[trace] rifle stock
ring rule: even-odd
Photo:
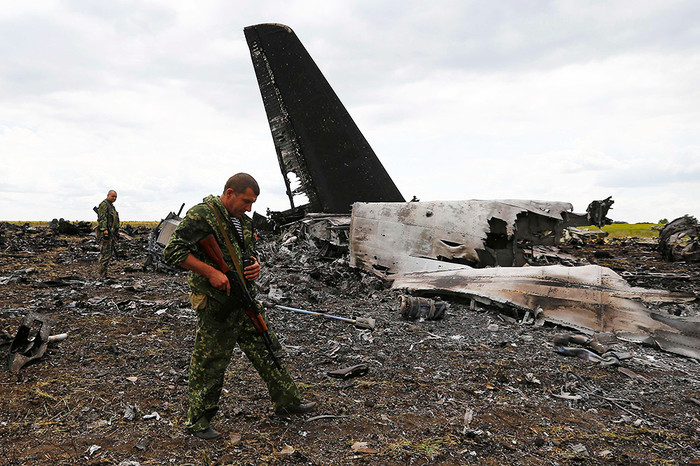
[[[255,329],[262,337],[266,347],[276,367],[281,368],[279,360],[274,353],[272,345],[272,340],[269,334],[268,328],[255,302],[251,296],[245,284],[244,278],[235,271],[230,269],[225,261],[221,250],[213,235],[209,235],[198,242],[205,253],[212,259],[219,269],[222,272],[227,276],[232,290],[237,290],[243,302],[245,312],[251,321]]]

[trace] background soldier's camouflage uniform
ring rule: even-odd
[[[100,246],[99,265],[99,275],[103,278],[107,276],[107,268],[112,257],[116,255],[116,244],[120,223],[118,213],[112,203],[107,198],[99,204],[98,211],[98,223],[96,231],[96,238]],[[104,230],[109,231],[109,238],[104,238]]]
[[[218,408],[218,402],[222,388],[225,370],[229,363],[236,342],[252,363],[266,384],[276,410],[298,404],[301,400],[298,388],[285,368],[277,369],[270,361],[269,352],[235,296],[228,297],[225,293],[212,287],[207,278],[191,272],[188,279],[192,307],[197,311],[198,319],[194,349],[191,360],[188,388],[189,396],[189,407],[185,427],[192,432],[205,431]],[[190,253],[198,259],[216,268],[213,262],[198,245],[199,241],[210,234],[214,235],[230,268],[234,267],[211,205],[218,209],[220,216],[224,220],[226,233],[233,245],[239,264],[243,264],[243,258],[255,255],[255,240],[251,221],[245,214],[241,219],[244,246],[242,252],[234,234],[234,227],[229,220],[229,215],[219,197],[210,195],[204,198],[204,203],[192,207],[172,235],[164,253],[164,261],[175,266],[183,262]],[[247,283],[252,296],[256,294],[256,286],[252,283]]]

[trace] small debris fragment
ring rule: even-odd
[[[142,419],[145,420],[149,420],[151,419],[160,420],[161,418],[158,412],[152,412],[151,414],[145,415],[144,415]]]
[[[577,454],[581,454],[585,456],[589,456],[589,454],[586,447],[582,444],[575,444],[577,445],[572,445],[570,448]]]
[[[86,454],[87,452],[89,456],[91,456],[96,452],[102,448],[101,446],[97,445],[92,445],[86,450]]]
[[[139,440],[133,447],[141,451],[145,451],[151,443],[151,439],[145,437],[140,439]]]
[[[231,444],[231,445],[235,445],[239,443],[241,441],[242,437],[241,433],[237,432],[232,432],[230,435],[229,440]]]
[[[136,413],[136,407],[127,404],[125,410],[123,417],[123,420],[128,421],[132,421],[135,419]]]
[[[359,364],[353,366],[335,370],[326,372],[329,377],[337,378],[345,380],[356,377],[362,376],[367,374],[369,370],[368,366],[365,364]]]
[[[295,449],[292,446],[288,445],[284,445],[284,447],[277,453],[280,455],[291,455],[295,453]]]
[[[378,450],[371,448],[368,447],[368,442],[355,442],[351,447],[351,449],[355,452],[369,454],[373,454],[378,452]]]

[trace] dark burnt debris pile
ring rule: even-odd
[[[45,354],[17,371],[3,371],[0,386],[0,456],[5,464],[426,464],[686,464],[700,461],[700,368],[697,361],[604,334],[583,336],[569,329],[502,314],[498,309],[446,296],[439,304],[441,318],[408,320],[400,312],[402,292],[388,289],[380,279],[349,267],[348,253],[305,237],[292,228],[279,235],[267,234],[261,238],[260,253],[263,266],[259,298],[268,305],[268,316],[286,350],[284,360],[308,399],[319,401],[318,412],[291,418],[274,416],[264,387],[245,357],[237,351],[228,372],[216,426],[227,433],[224,441],[206,442],[183,433],[189,358],[197,316],[188,305],[185,275],[143,271],[149,230],[135,229],[119,244],[122,255],[115,265],[114,278],[101,281],[96,278],[97,243],[91,234],[1,223],[0,228],[0,347],[6,356],[23,317],[33,312],[50,318],[50,335],[68,333],[65,341],[48,343]],[[594,238],[572,240],[562,251],[580,260],[612,268],[634,286],[696,293],[700,292],[700,264],[683,261],[662,261],[655,240]],[[375,318],[375,329],[359,328],[347,322],[281,310],[276,304],[349,318]],[[696,319],[698,302],[657,306],[655,310]]]

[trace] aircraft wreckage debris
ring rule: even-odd
[[[376,321],[372,318],[363,318],[359,317],[354,319],[341,317],[320,312],[311,311],[279,305],[275,305],[274,307],[284,310],[286,310],[302,314],[312,315],[325,317],[331,319],[352,323],[357,328],[371,329],[372,330],[376,328]]]
[[[438,320],[444,318],[445,312],[448,306],[447,302],[420,297],[416,297],[401,295],[399,299],[399,311],[404,319],[411,320],[419,319],[424,320]]]
[[[388,276],[397,273],[449,269],[452,263],[481,267],[492,266],[521,266],[531,262],[537,246],[558,246],[567,227],[589,225],[600,220],[600,215],[594,219],[588,214],[575,214],[571,204],[567,202],[515,200],[466,200],[458,201],[413,202],[403,203],[355,203],[352,210],[350,240],[351,265]],[[609,198],[603,201],[592,201],[598,205],[603,204],[609,207],[612,202]],[[600,214],[601,206],[596,211]]]
[[[7,369],[11,372],[19,372],[21,368],[33,361],[38,360],[43,357],[49,344],[63,342],[67,337],[66,333],[54,335],[50,335],[51,329],[53,324],[51,319],[44,315],[30,311],[23,319],[12,342],[11,342],[7,359]]]
[[[700,226],[694,217],[687,215],[676,219],[664,226],[659,235],[659,251],[664,259],[671,262],[675,261],[700,262]]]
[[[283,216],[287,221],[299,219],[309,212],[348,213],[353,202],[403,202],[403,197],[336,94],[292,29],[281,24],[258,24],[244,29],[281,170],[292,209]],[[307,205],[298,205],[295,199],[305,197],[309,200]]]

